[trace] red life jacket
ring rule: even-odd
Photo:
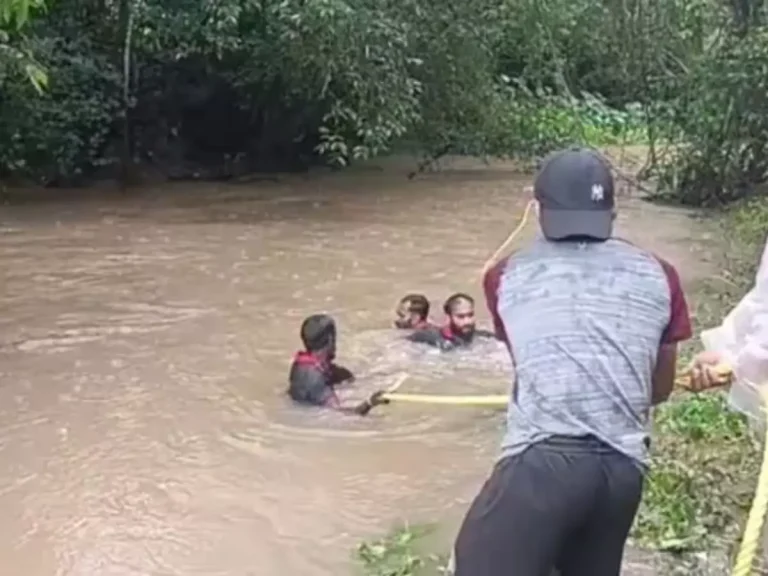
[[[310,366],[314,367],[323,373],[327,373],[330,369],[330,365],[328,361],[308,351],[298,351],[294,356],[294,363],[301,366]]]
[[[314,368],[321,372],[328,379],[331,370],[331,366],[329,361],[310,352],[306,351],[299,351],[295,353],[293,361],[295,365]],[[333,400],[333,402],[338,403],[338,398],[335,391],[329,382],[327,386],[331,391]]]
[[[447,324],[441,328],[440,331],[441,336],[447,340],[452,341],[458,338],[458,337],[453,330],[451,324]]]

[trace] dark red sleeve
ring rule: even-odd
[[[486,272],[483,281],[483,286],[488,310],[492,320],[495,334],[497,339],[509,345],[508,339],[504,325],[498,313],[498,292],[502,276],[509,259],[503,259]]]
[[[670,318],[667,326],[662,335],[661,344],[672,344],[692,338],[692,329],[688,306],[686,300],[681,284],[679,276],[674,266],[661,258],[657,257],[664,271],[668,284],[670,292]]]

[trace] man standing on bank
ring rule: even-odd
[[[648,462],[650,408],[666,400],[673,389],[678,343],[691,337],[689,313],[676,269],[658,257],[612,235],[615,216],[614,183],[609,164],[597,153],[587,149],[568,149],[547,157],[533,185],[542,237],[489,270],[483,282],[497,337],[508,345],[517,377],[513,384],[501,457],[465,517],[455,545],[455,576],[549,576],[555,568],[563,576],[619,576],[625,543],[638,507]]]

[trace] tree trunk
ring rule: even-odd
[[[119,8],[118,35],[120,42],[118,52],[122,66],[122,89],[123,111],[122,142],[120,164],[120,185],[124,189],[134,183],[134,137],[133,132],[132,111],[134,107],[133,96],[132,38],[134,14],[133,13],[132,0],[120,0]]]

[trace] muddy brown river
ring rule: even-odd
[[[503,414],[490,410],[394,405],[379,408],[366,420],[293,407],[284,396],[288,363],[298,344],[298,327],[305,314],[326,310],[338,318],[341,359],[362,377],[347,393],[361,398],[407,369],[413,376],[400,391],[498,393],[506,390],[506,356],[494,345],[449,358],[406,347],[389,328],[396,300],[407,291],[423,291],[437,303],[456,290],[480,296],[479,267],[523,212],[525,177],[506,166],[457,165],[410,182],[399,169],[369,170],[238,185],[181,184],[142,190],[125,198],[112,194],[69,194],[0,207],[0,561],[7,574],[30,576],[286,576],[321,576],[351,573],[350,554],[359,540],[379,534],[401,519],[419,522],[459,517],[495,458]],[[622,202],[621,230],[672,260],[690,280],[687,217],[628,199]]]

